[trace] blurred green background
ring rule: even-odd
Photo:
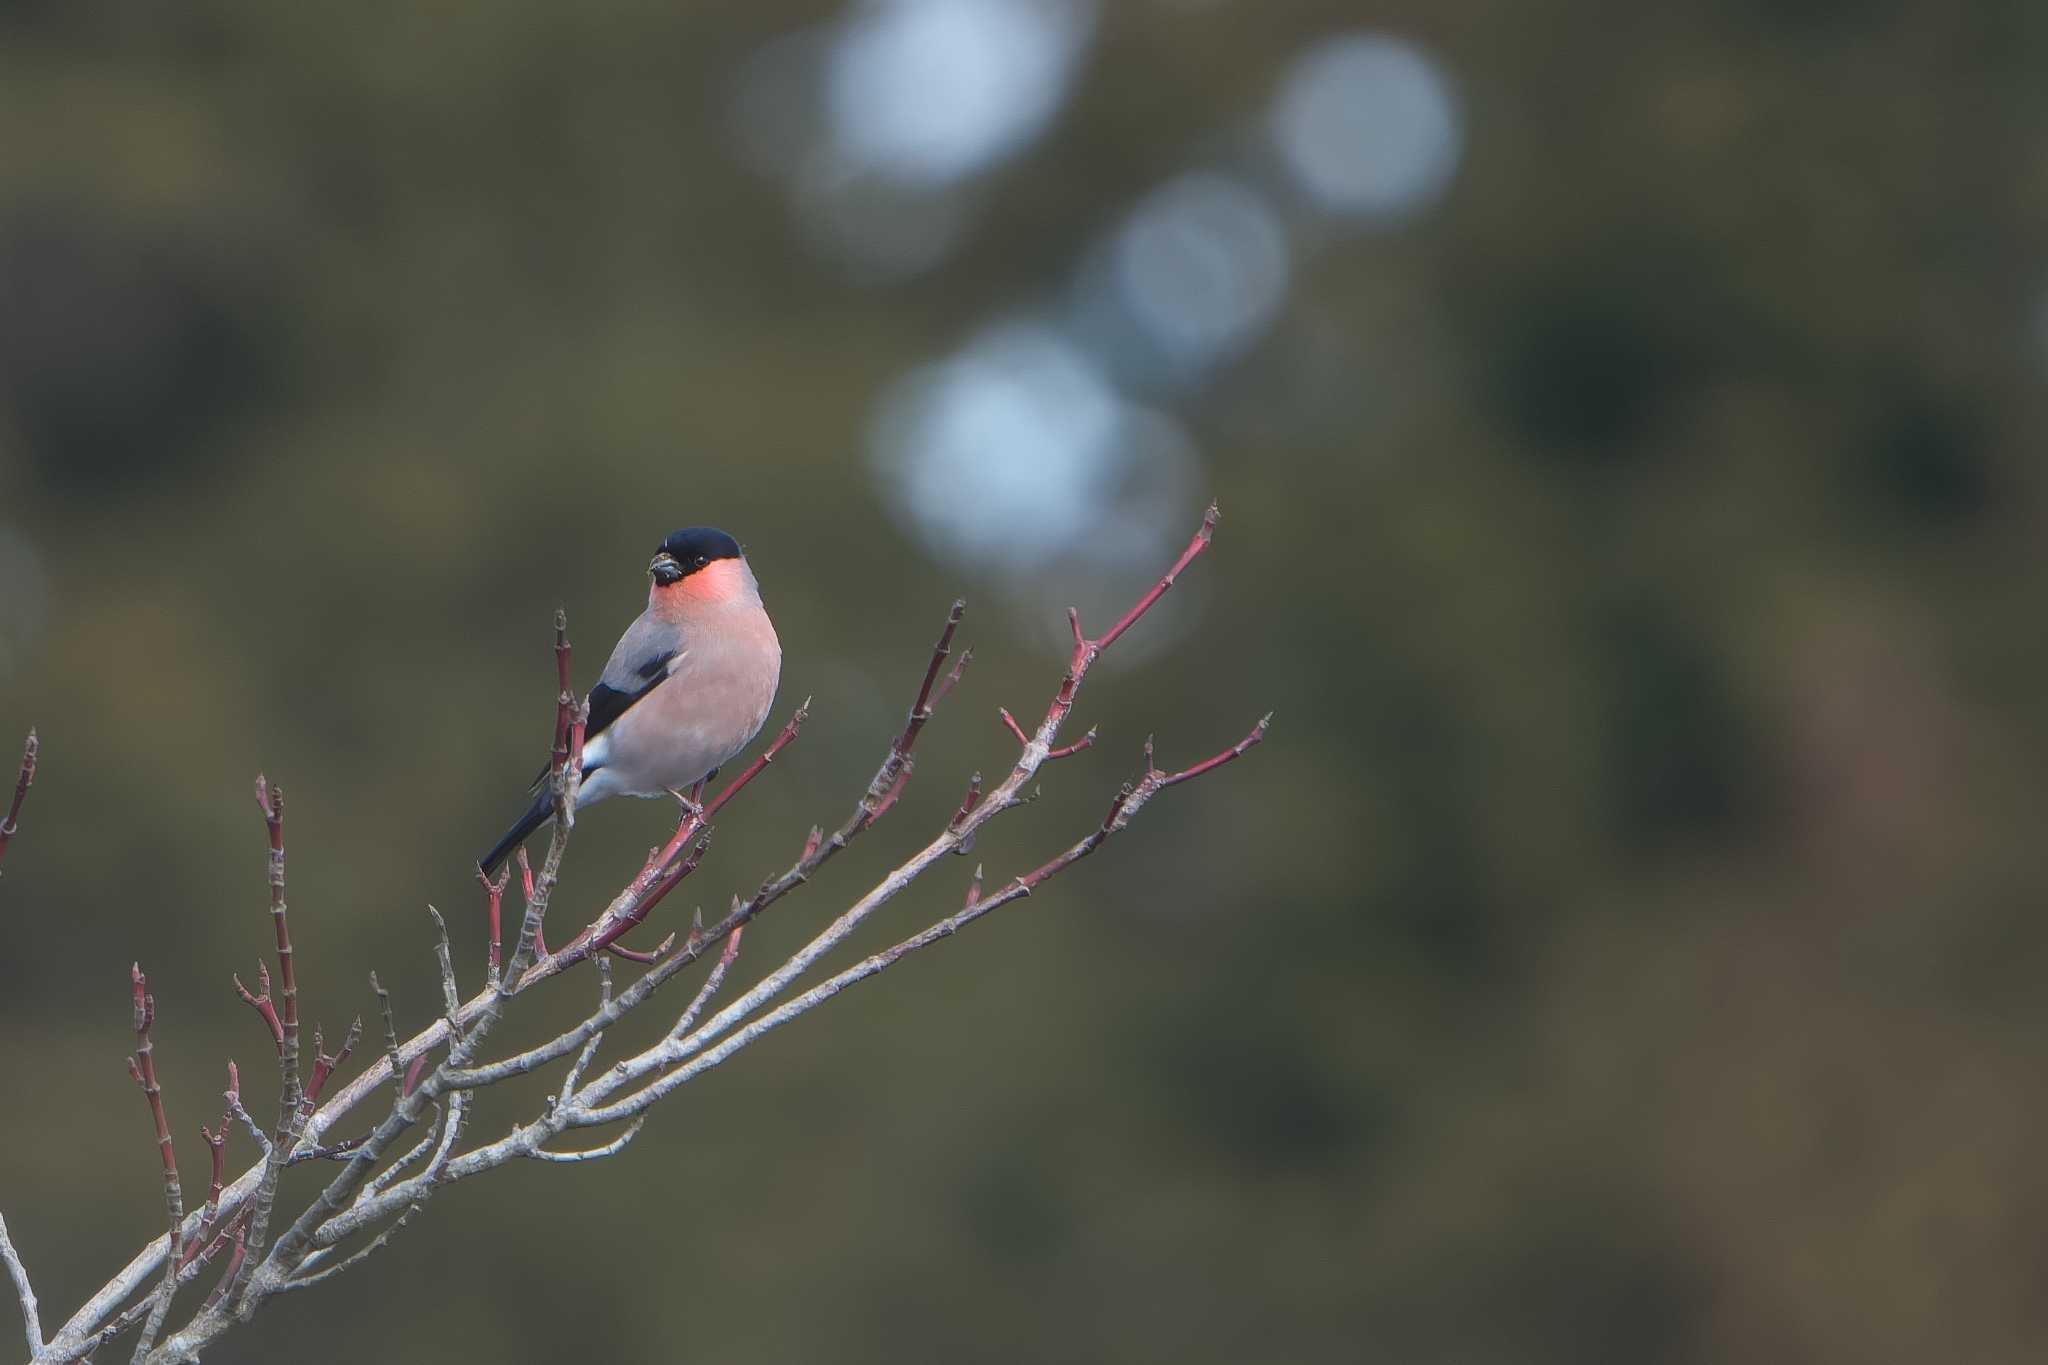
[[[1122,840],[1039,895],[764,1042],[688,1089],[616,1163],[510,1172],[448,1190],[378,1263],[268,1312],[222,1360],[1920,1361],[2037,1359],[2048,1341],[2041,800],[2048,745],[2041,459],[2048,344],[2048,9],[2029,1],[1743,0],[1733,3],[894,0],[884,3],[513,6],[12,0],[0,34],[0,732],[41,727],[45,764],[0,883],[0,1201],[54,1324],[161,1226],[147,1117],[124,1074],[127,964],[141,958],[160,1002],[159,1058],[190,1191],[230,1055],[263,1113],[267,1044],[228,988],[267,941],[256,771],[284,785],[306,1016],[338,1032],[381,971],[410,1032],[436,1010],[425,902],[450,910],[474,984],[482,914],[469,862],[514,815],[551,723],[550,613],[568,607],[584,682],[639,604],[650,550],[677,525],[716,523],[745,539],[787,650],[780,714],[816,695],[805,737],[732,814],[668,923],[787,864],[810,823],[840,820],[883,752],[949,600],[965,594],[977,665],[930,731],[909,797],[865,843],[749,933],[743,967],[776,961],[946,818],[966,774],[1012,755],[994,707],[1037,714],[1058,675],[1065,603],[1099,627],[1169,559],[1212,495],[1226,516],[1215,551],[1089,681],[1075,718],[1104,737],[975,850],[995,879],[1027,869],[1090,825],[1154,731],[1169,764],[1212,753],[1274,708],[1273,737],[1245,762],[1159,800]],[[617,802],[582,825],[557,914],[588,912],[667,828],[662,806]],[[880,946],[958,903],[964,862],[881,915],[860,943]],[[479,1138],[535,1108],[540,1089],[482,1107]],[[585,1005],[583,974],[551,990],[536,1029]]]

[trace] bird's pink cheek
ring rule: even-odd
[[[670,590],[696,602],[719,602],[732,597],[741,588],[740,563],[736,560],[725,559],[715,561],[680,580]]]

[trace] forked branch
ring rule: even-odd
[[[1020,750],[1003,780],[987,787],[977,772],[942,827],[796,951],[716,1009],[748,924],[801,886],[896,807],[916,767],[917,744],[940,702],[960,683],[972,651],[953,651],[965,604],[955,601],[923,666],[906,718],[844,822],[831,833],[813,826],[792,864],[741,896],[707,929],[698,915],[679,944],[674,932],[648,952],[618,942],[706,863],[712,821],[800,737],[808,700],[752,762],[715,795],[684,812],[673,835],[564,946],[550,953],[544,935],[572,825],[586,714],[573,686],[566,621],[556,617],[556,706],[547,777],[556,810],[547,851],[538,868],[521,862],[523,910],[512,952],[503,952],[500,906],[507,880],[487,881],[486,988],[462,1000],[445,925],[435,912],[442,993],[429,1027],[400,1042],[389,994],[373,976],[387,1040],[358,1075],[342,1080],[360,1033],[359,1018],[331,1057],[315,1032],[313,1066],[301,1085],[298,988],[286,918],[281,794],[258,779],[270,849],[269,876],[279,995],[261,966],[255,994],[236,983],[280,1058],[280,1117],[268,1135],[245,1115],[233,1069],[220,1134],[204,1129],[213,1171],[204,1208],[185,1215],[151,1058],[153,1007],[136,973],[137,1068],[161,1136],[170,1226],[43,1345],[26,1274],[0,1226],[0,1248],[24,1305],[38,1365],[77,1361],[142,1321],[136,1360],[190,1360],[277,1295],[314,1286],[382,1251],[442,1188],[518,1160],[571,1165],[610,1158],[626,1150],[660,1101],[786,1023],[1041,887],[1121,832],[1157,794],[1240,758],[1266,735],[1266,719],[1233,746],[1176,772],[1158,769],[1148,740],[1143,770],[1074,843],[1006,882],[985,888],[978,866],[961,909],[806,987],[804,980],[866,921],[947,856],[969,852],[982,827],[1032,798],[1041,768],[1094,746],[1095,731],[1062,746],[1058,739],[1082,684],[1100,654],[1134,626],[1213,540],[1215,508],[1171,566],[1103,635],[1090,639],[1071,612],[1072,652],[1042,718],[1032,730],[1000,711]],[[530,1048],[494,1057],[485,1054],[496,1024],[526,992],[586,961],[599,973],[594,1007],[576,1025]],[[609,1031],[717,946],[718,955],[696,990],[655,1043],[606,1065],[599,1062]],[[477,1146],[465,1141],[475,1094],[559,1063],[567,1068],[532,1118]],[[328,1157],[339,1162],[316,1196],[270,1236],[283,1168]],[[220,1284],[181,1328],[157,1342],[177,1288],[223,1252],[228,1263]],[[231,1116],[255,1135],[265,1157],[230,1183],[221,1162]],[[329,1142],[341,1121],[389,1084],[388,1109],[364,1134]],[[560,1142],[569,1132],[625,1124],[593,1145]],[[646,967],[615,991],[612,958]]]

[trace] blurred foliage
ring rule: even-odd
[[[1105,8],[1078,90],[1047,139],[989,181],[985,210],[952,258],[914,280],[861,286],[809,252],[784,200],[732,151],[730,73],[767,40],[833,12],[815,5],[350,6],[14,0],[0,25],[0,545],[20,543],[0,636],[0,729],[42,728],[45,768],[5,871],[0,1205],[59,1317],[160,1223],[144,1115],[121,1072],[129,959],[151,969],[167,1095],[189,1169],[230,1055],[259,1075],[264,1043],[226,988],[266,936],[255,771],[285,785],[306,1010],[338,1031],[380,970],[414,1027],[435,1009],[424,901],[480,924],[468,861],[514,813],[551,713],[548,616],[566,604],[586,674],[636,608],[647,550],[674,525],[711,521],[746,539],[788,650],[783,706],[818,697],[805,739],[727,822],[694,890],[711,909],[793,855],[809,822],[839,817],[876,762],[950,597],[965,592],[979,664],[932,730],[914,789],[886,826],[748,938],[756,964],[792,946],[1006,758],[993,707],[1029,708],[1058,675],[1057,616],[990,579],[927,562],[880,506],[859,446],[877,389],[997,310],[1051,291],[1104,222],[1258,108],[1301,44],[1363,20],[1428,44],[1464,101],[1466,161],[1432,213],[1317,254],[1263,345],[1184,404],[1225,529],[1142,648],[1092,679],[1076,719],[1105,735],[975,855],[1008,876],[1084,829],[1154,730],[1167,760],[1209,753],[1275,707],[1274,737],[1247,762],[1162,800],[1103,859],[703,1079],[620,1162],[457,1186],[379,1264],[267,1315],[223,1359],[1270,1360],[2024,1359],[2046,1344],[2038,1078],[2048,953],[2037,842],[2047,737],[2042,477],[2048,10],[2025,0],[1750,0],[1621,8],[1589,1],[1124,3]],[[561,914],[595,903],[664,828],[658,806],[616,803],[579,832]],[[965,866],[885,915],[878,942],[958,899]]]

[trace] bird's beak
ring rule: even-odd
[[[649,567],[649,571],[658,585],[667,586],[681,579],[684,575],[679,563],[669,553],[663,552],[654,557]]]

